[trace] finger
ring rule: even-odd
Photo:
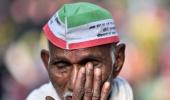
[[[92,95],[93,81],[93,73],[94,75],[93,71],[93,67],[92,63],[87,63],[86,66],[86,76],[85,89],[84,100],[90,100],[91,99],[93,94]]]
[[[101,99],[99,100],[108,100],[108,97],[110,93],[111,89],[111,83],[107,81],[108,82],[105,82],[102,88],[101,93]]]
[[[80,100],[84,94],[84,90],[85,78],[85,67],[81,67],[78,73],[77,79],[74,87],[73,94],[73,100]]]
[[[100,68],[96,68],[94,71],[94,75],[93,86],[93,95],[92,100],[99,100],[100,98],[100,96],[101,92],[100,94],[101,89],[102,77],[101,69]]]
[[[54,98],[50,96],[46,96],[46,98],[44,99],[49,100],[56,100]]]

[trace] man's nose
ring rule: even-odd
[[[73,67],[71,74],[70,79],[68,83],[68,88],[70,91],[74,91],[73,90],[76,80],[78,74],[79,68],[80,70],[80,65],[74,64]]]

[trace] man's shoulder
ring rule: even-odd
[[[44,100],[46,96],[51,96],[57,98],[58,98],[58,96],[56,92],[55,91],[55,90],[50,82],[48,83],[47,83],[43,85],[39,88],[34,90],[30,93],[26,99],[27,100]]]
[[[120,88],[124,88],[128,90],[132,90],[131,87],[127,81],[123,78],[119,76],[113,80],[114,86],[116,86]]]
[[[124,79],[120,77],[115,78],[112,82],[112,88],[111,99],[109,100],[133,100],[133,94],[132,89],[128,82]]]

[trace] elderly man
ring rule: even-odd
[[[57,11],[43,28],[45,35],[48,39],[49,51],[45,50],[41,50],[41,57],[46,68],[49,74],[50,82],[33,91],[27,98],[27,100],[82,100],[133,100],[133,97],[131,88],[125,80],[119,77],[117,77],[123,65],[125,56],[125,44],[118,43],[119,41],[119,37],[115,29],[115,25],[111,15],[108,11],[100,7],[90,3],[80,2],[81,3],[66,4],[60,9]]]

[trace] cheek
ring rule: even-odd
[[[108,65],[104,65],[102,68],[102,80],[103,82],[107,81],[107,80],[111,74],[112,67],[109,63]]]
[[[63,71],[61,71],[55,68],[49,70],[49,75],[50,79],[54,85],[56,89],[56,87],[64,88],[66,84],[70,78],[69,75],[70,77],[70,71],[69,70]]]

